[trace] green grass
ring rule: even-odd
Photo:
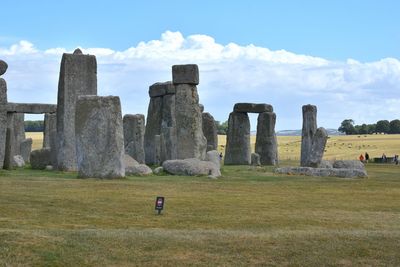
[[[370,178],[366,179],[349,179],[275,175],[270,167],[227,166],[223,168],[223,177],[217,180],[210,180],[204,177],[159,176],[141,177],[131,177],[119,180],[76,179],[74,173],[51,172],[22,169],[14,171],[0,171],[0,266],[184,266],[197,265],[220,266],[276,265],[283,266],[320,266],[324,265],[361,266],[400,266],[400,187],[399,166],[371,164],[367,166]],[[154,202],[157,195],[166,196],[166,208],[164,215],[156,216],[154,210]]]

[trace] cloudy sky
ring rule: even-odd
[[[147,1],[89,1],[28,1],[2,0],[0,26],[0,58],[8,62],[9,68],[4,77],[8,84],[8,100],[15,102],[33,102],[56,103],[59,68],[62,53],[71,52],[78,46],[86,53],[96,55],[98,63],[98,95],[120,95],[124,113],[147,113],[148,97],[148,86],[156,82],[171,80],[171,65],[193,63],[200,67],[200,83],[198,87],[200,101],[217,120],[225,121],[236,102],[268,103],[273,105],[277,116],[277,130],[301,129],[301,105],[314,104],[318,106],[318,124],[327,128],[338,128],[342,119],[353,118],[357,124],[375,122],[381,119],[400,119],[400,15],[400,1],[370,1],[366,0],[330,1],[210,1],[159,0]],[[252,129],[256,127],[256,116],[252,115]]]

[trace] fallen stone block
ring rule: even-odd
[[[217,177],[221,176],[220,170],[213,162],[207,161],[202,161],[196,158],[190,158],[192,159],[174,160],[169,160],[165,161],[162,165],[163,169],[167,172],[174,175],[200,176],[204,175],[206,176]]]

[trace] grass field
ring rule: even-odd
[[[256,265],[309,266],[335,265],[346,266],[400,266],[400,179],[398,166],[368,164],[370,178],[363,179],[318,178],[274,175],[270,167],[256,168],[241,166],[223,167],[223,177],[217,180],[210,180],[204,177],[185,177],[169,176],[133,177],[123,180],[76,179],[75,174],[22,169],[14,171],[0,171],[0,266],[185,266],[196,265],[219,266],[252,266]],[[159,194],[166,197],[166,212],[158,217],[154,212],[154,200]]]
[[[400,154],[400,135],[353,135],[349,136],[331,136],[328,140],[325,153],[324,158],[328,160],[339,159],[358,159],[359,155],[368,152],[371,158],[380,157],[384,153],[388,156],[392,157],[396,154]],[[299,161],[300,157],[301,140],[301,136],[278,136],[278,147],[280,159],[287,160],[295,160]],[[226,142],[226,136],[219,136],[219,151],[224,152],[224,145]],[[255,141],[255,136],[251,136],[252,151],[254,151]]]
[[[20,169],[13,171],[0,170],[0,266],[266,266],[400,266],[400,167],[390,164],[367,164],[369,179],[352,179],[275,175],[272,167],[223,166],[221,179],[213,180],[203,177],[184,177],[165,175],[145,177],[131,177],[119,180],[76,179],[76,173],[68,173]],[[333,151],[346,151],[345,156],[358,154],[357,142],[372,149],[367,151],[373,156],[381,154],[376,146],[397,150],[399,136],[354,137],[332,137],[329,141]],[[280,146],[295,158],[298,137],[279,137]],[[166,208],[164,215],[156,216],[154,210],[155,197],[160,195],[166,197]],[[281,165],[297,165],[297,161],[282,160]],[[36,135],[35,146],[39,147],[40,136]]]

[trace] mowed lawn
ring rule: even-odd
[[[205,177],[183,177],[166,175],[143,177],[131,177],[119,180],[77,179],[75,173],[68,173],[22,169],[12,171],[0,170],[0,266],[225,266],[255,266],[259,265],[298,266],[400,266],[400,167],[392,164],[367,164],[369,179],[352,179],[275,175],[272,167],[224,166],[222,172],[223,176],[217,180],[211,180]],[[155,196],[164,196],[166,200],[164,215],[156,215],[154,211]],[[297,165],[298,161],[284,161],[280,165]]]

